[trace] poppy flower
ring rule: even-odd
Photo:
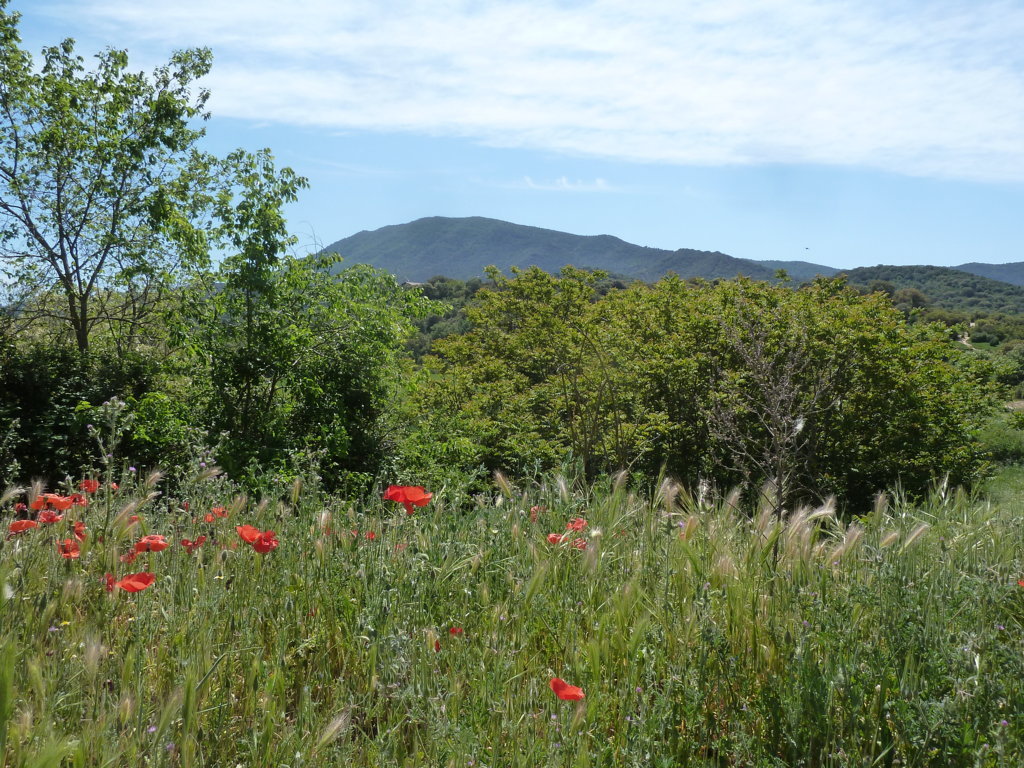
[[[83,507],[88,505],[88,499],[83,495],[79,493],[75,493],[68,497],[71,501],[71,504],[75,506],[81,506]]]
[[[1018,580],[1017,584],[1021,587],[1024,587],[1024,579],[1020,579],[1022,580]]]
[[[586,540],[582,538],[577,538],[572,541],[572,547],[578,550],[586,550],[588,545]]]
[[[277,548],[279,544],[274,531],[267,531],[261,533],[251,544],[254,550],[261,554],[265,554]]]
[[[84,492],[89,494],[94,493],[99,489],[100,485],[99,481],[88,478],[82,480],[79,485],[79,489]]]
[[[419,486],[401,486],[391,485],[387,489],[383,497],[386,500],[394,501],[402,504],[405,508],[408,515],[412,515],[415,511],[414,507],[422,507],[427,505],[432,497],[432,493],[426,492],[424,488]]]
[[[9,528],[9,534],[18,534],[30,529],[38,527],[38,522],[31,520],[17,520],[10,523]]]
[[[201,535],[194,541],[187,539],[182,539],[181,544],[186,550],[187,554],[191,554],[194,550],[199,548],[207,539],[206,535]]]
[[[52,524],[58,522],[63,519],[63,515],[59,515],[54,511],[49,509],[45,509],[40,512],[38,519],[39,523]]]
[[[535,505],[530,508],[530,517],[529,515],[530,522],[536,522],[538,518],[539,513],[546,511],[546,507],[539,505]]]
[[[567,538],[567,534],[554,533],[550,533],[547,537],[548,542],[555,545],[561,544]]]
[[[372,531],[367,531],[365,534],[365,539],[373,541],[376,537],[376,533]]]
[[[119,490],[119,484],[115,482],[111,482],[109,485],[110,489],[115,491]]]
[[[441,645],[439,639],[435,639],[434,644],[434,648],[435,652],[440,652],[441,648]]]
[[[250,525],[242,525],[240,526],[236,526],[236,530],[241,539],[247,543],[252,544],[261,534],[260,530]]]
[[[137,551],[133,551],[119,557],[120,562],[125,563],[130,563],[134,561],[137,557]]]
[[[74,535],[76,539],[80,542],[84,542],[86,538],[86,526],[83,521],[74,521]]]
[[[552,690],[559,699],[569,701],[578,701],[585,698],[585,694],[581,688],[569,684],[558,678],[552,678],[549,684]]]
[[[577,531],[581,531],[586,528],[588,524],[586,520],[582,517],[572,518],[566,526],[566,530]]]
[[[28,510],[28,506],[23,502],[19,502],[14,505],[14,510],[17,515],[22,515],[27,514]]]
[[[76,559],[80,557],[80,550],[79,543],[72,539],[65,539],[65,540],[57,542],[58,553],[65,559]]]
[[[135,545],[135,550],[137,553],[146,552],[158,552],[167,548],[169,543],[164,535],[151,534],[142,537]]]
[[[108,592],[112,592],[115,588],[130,592],[139,592],[151,586],[155,581],[155,574],[146,572],[129,575],[115,582],[113,575],[107,573],[105,577],[106,588]]]
[[[464,629],[460,627],[451,627],[449,630],[449,634],[453,636],[462,635],[464,634]]]
[[[211,511],[204,516],[204,521],[208,523],[214,522],[215,518],[226,518],[228,514],[225,508],[221,506],[211,508]]]

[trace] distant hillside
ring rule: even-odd
[[[1019,286],[1024,286],[1024,262],[1018,262],[1002,264],[991,264],[972,262],[954,267],[958,270]]]
[[[851,269],[844,272],[852,285],[867,287],[875,281],[889,283],[895,290],[916,289],[926,295],[932,305],[952,310],[1015,313],[1024,313],[1024,288],[954,268],[927,266],[881,266]]]
[[[338,253],[344,258],[344,264],[365,263],[389,271],[404,280],[423,282],[438,274],[463,280],[482,275],[485,267],[492,264],[507,272],[511,266],[526,267],[535,265],[549,272],[556,272],[566,265],[594,269],[653,282],[671,270],[682,277],[731,278],[741,274],[757,279],[771,279],[778,267],[714,252],[685,249],[674,251],[638,246],[609,235],[581,236],[480,217],[460,218],[430,217],[407,223],[359,233],[331,244],[324,249]],[[794,280],[808,280],[818,274],[831,275],[838,270],[804,262],[785,262],[785,267]]]

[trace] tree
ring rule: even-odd
[[[212,59],[209,49],[180,50],[150,76],[129,71],[126,51],[109,48],[96,56],[97,69],[87,72],[70,39],[42,51],[42,67],[35,69],[31,55],[20,47],[19,14],[6,11],[9,0],[0,0],[0,267],[10,284],[26,289],[17,307],[20,318],[54,320],[69,330],[80,353],[88,352],[93,332],[102,325],[123,345],[132,346],[172,281],[182,261],[202,261],[206,250],[202,232],[191,224],[195,206],[203,203],[195,187],[209,161],[194,148],[203,131],[191,122],[204,114],[208,92],[191,88],[197,79],[208,73]]]
[[[366,267],[351,268],[336,276],[330,270],[340,260],[332,255],[297,257],[287,252],[296,239],[289,235],[282,210],[308,182],[288,168],[277,170],[269,149],[253,154],[238,150],[216,166],[221,188],[214,191],[212,241],[226,254],[219,271],[194,288],[186,302],[184,334],[191,352],[203,362],[202,406],[204,423],[213,432],[227,436],[218,460],[236,478],[288,462],[291,453],[306,451],[317,453],[328,484],[335,484],[348,472],[374,472],[386,443],[382,421],[398,379],[396,367],[404,341],[413,331],[412,318],[424,314],[428,304],[417,292],[402,290],[391,275]]]

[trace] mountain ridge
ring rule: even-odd
[[[484,275],[485,266],[494,265],[505,273],[512,267],[526,268],[534,265],[553,273],[570,264],[579,268],[598,269],[629,278],[654,281],[670,271],[684,278],[733,278],[740,274],[755,279],[773,280],[778,269],[783,269],[798,283],[819,276],[850,275],[852,280],[869,279],[868,270],[883,271],[889,278],[871,275],[870,279],[893,279],[904,288],[912,279],[901,275],[900,270],[921,275],[920,265],[903,267],[886,265],[841,269],[799,260],[790,261],[741,259],[721,252],[683,248],[670,250],[632,244],[613,235],[579,235],[479,216],[457,218],[433,216],[371,230],[364,230],[326,246],[324,252],[337,252],[344,258],[339,268],[362,262],[389,271],[404,281],[423,282],[437,275],[463,280]],[[1011,286],[1024,286],[1024,262],[1001,264],[970,262],[952,267],[932,267],[928,269],[964,273]],[[976,290],[990,284],[968,281],[964,284]],[[961,278],[947,277],[956,283]],[[1010,304],[1016,304],[1016,294]]]

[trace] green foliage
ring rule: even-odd
[[[0,233],[2,269],[10,283],[24,291],[17,304],[23,318],[62,325],[81,352],[86,352],[97,329],[113,335],[124,349],[132,349],[154,323],[153,308],[173,284],[181,264],[201,262],[205,255],[204,236],[189,223],[200,195],[199,179],[208,161],[193,149],[203,131],[189,125],[193,119],[203,117],[207,92],[192,93],[192,84],[210,71],[211,53],[205,49],[180,51],[149,77],[129,71],[126,52],[110,48],[97,55],[97,69],[87,72],[70,39],[44,49],[41,66],[34,66],[31,56],[21,48],[17,30],[18,14],[8,12],[6,0],[0,6]]]
[[[412,330],[411,321],[429,306],[415,291],[402,290],[391,276],[362,266],[331,276],[330,269],[338,260],[328,255],[300,259],[285,252],[294,241],[288,234],[281,208],[307,183],[287,168],[278,173],[268,150],[252,155],[237,151],[226,160],[221,176],[226,180],[216,199],[216,240],[231,251],[218,272],[194,287],[184,312],[183,334],[203,373],[198,388],[203,421],[212,435],[223,434],[218,460],[235,477],[253,477],[265,469],[285,467],[297,455],[315,455],[332,483],[343,483],[346,472],[374,472],[388,453],[386,413],[396,390],[398,365],[403,343]]]
[[[1024,314],[1024,287],[1003,282],[955,268],[927,266],[892,266],[883,265],[843,271],[850,283],[869,291],[882,290],[893,296],[894,303],[903,310],[931,306],[966,312],[997,312],[1016,315]]]
[[[982,463],[970,431],[990,405],[986,381],[992,370],[984,361],[958,354],[940,326],[908,326],[883,295],[861,296],[838,281],[821,279],[798,290],[745,280],[694,284],[671,278],[652,286],[638,285],[598,298],[594,275],[569,269],[559,278],[531,268],[508,279],[494,273],[495,289],[482,291],[467,312],[473,331],[438,342],[417,398],[424,420],[408,454],[421,455],[424,442],[442,441],[462,466],[523,473],[576,458],[589,477],[627,467],[655,477],[660,468],[691,483],[705,477],[723,485],[745,481],[752,487],[771,479],[784,498],[834,492],[859,505],[893,483],[922,492],[936,475],[949,473],[956,483],[972,479]]]
[[[37,343],[16,345],[11,342],[0,346],[0,431],[0,444],[6,441],[6,450],[0,454],[1,471],[5,452],[8,463],[16,459],[21,476],[5,478],[9,483],[35,476],[52,483],[69,474],[75,474],[91,464],[96,445],[89,433],[89,403],[101,403],[115,397],[142,397],[157,385],[159,365],[157,360],[140,354],[118,356],[109,352],[98,352],[83,358],[76,348],[68,345]]]

